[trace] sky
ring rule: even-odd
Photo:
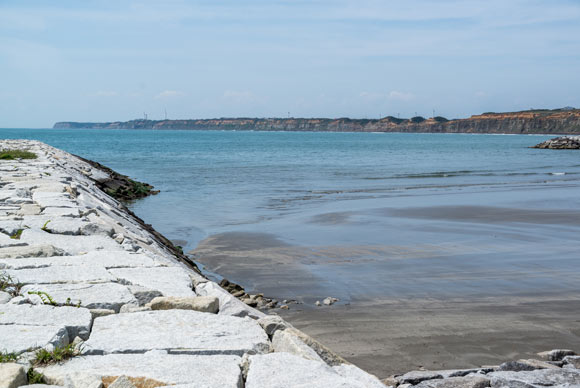
[[[147,116],[151,119],[172,119],[232,117],[329,117],[376,118],[389,115],[407,117],[416,115],[458,118],[489,111],[510,111],[537,108],[580,107],[580,0],[285,0],[131,1],[127,0],[0,0],[0,127],[51,127],[56,121],[123,121]]]

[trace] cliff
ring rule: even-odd
[[[230,118],[174,120],[134,120],[123,122],[109,122],[103,123],[57,122],[53,128],[62,128],[129,129],[161,129],[214,130],[296,131],[362,132],[459,133],[546,134],[580,134],[580,109],[558,109],[556,110],[541,110],[501,113],[486,113],[463,119],[448,120],[442,117],[426,119],[422,117],[414,117],[410,119],[400,119],[390,116],[381,119],[319,118]]]

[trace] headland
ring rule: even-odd
[[[429,118],[418,116],[406,119],[389,116],[379,119],[323,118],[227,118],[171,120],[146,120],[140,119],[128,121],[104,122],[56,122],[53,128],[94,129],[144,129],[219,130],[289,131],[319,132],[397,132],[420,133],[486,133],[509,134],[580,134],[580,109],[564,108],[552,110],[535,110],[500,113],[489,112],[463,119],[448,119],[440,116]]]

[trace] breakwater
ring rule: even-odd
[[[25,150],[36,157],[28,159],[10,158],[0,161],[0,270],[2,290],[0,294],[0,349],[3,361],[0,365],[0,387],[19,387],[35,380],[67,388],[148,387],[275,387],[301,385],[305,386],[384,387],[378,379],[346,361],[275,315],[267,315],[248,306],[202,275],[192,262],[175,252],[174,247],[128,211],[125,206],[99,188],[98,182],[109,182],[112,178],[109,172],[70,154],[36,141],[8,140],[0,142],[2,150]]]
[[[580,134],[580,109],[572,110],[538,110],[517,112],[495,113],[490,112],[464,119],[448,119],[441,117],[428,118],[418,117],[403,119],[390,116],[379,119],[321,118],[230,118],[174,120],[139,120],[108,122],[57,122],[53,128],[61,128],[130,129],[146,129],[231,130],[280,131],[295,131],[314,132],[318,131],[337,132],[397,132],[420,133],[479,133],[512,134]]]

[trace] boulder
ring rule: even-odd
[[[580,369],[580,356],[567,356],[562,360],[568,365],[570,365],[577,369]]]
[[[9,302],[12,298],[12,295],[6,292],[2,291],[0,291],[0,304],[4,304]]]
[[[0,328],[12,325],[33,325],[41,328],[44,327],[64,328],[68,333],[68,337],[72,339],[78,336],[84,339],[88,338],[92,319],[91,314],[88,309],[73,307],[56,307],[45,305],[35,306],[25,304],[21,305],[5,304],[0,306]],[[6,338],[1,336],[0,338]]]
[[[0,259],[13,259],[33,257],[40,257],[61,256],[65,254],[64,250],[56,248],[52,245],[48,244],[40,245],[29,244],[19,240],[21,244],[27,244],[27,245],[4,247],[0,248]]]
[[[227,354],[242,355],[247,352],[254,353],[262,353],[270,351],[270,346],[267,335],[255,321],[234,317],[222,316],[186,310],[162,310],[137,312],[129,314],[119,314],[95,318],[90,338],[85,344],[85,353],[90,354],[135,353],[143,353],[149,350],[165,350],[171,353],[190,354]]]
[[[0,259],[0,266],[9,269],[20,269],[43,268],[53,266],[100,266],[109,269],[113,268],[132,267],[151,267],[159,265],[158,262],[147,255],[121,251],[101,251],[92,251],[85,254],[68,256],[40,257],[36,257],[22,258],[18,260],[14,260],[10,258],[4,259]]]
[[[577,354],[573,351],[568,349],[553,349],[555,350],[546,351],[538,353],[538,357],[539,356],[543,359],[550,361],[560,361],[564,359],[564,357],[569,356],[574,356]]]
[[[176,266],[174,267],[131,268],[122,268],[110,269],[109,272],[117,279],[125,284],[138,285],[150,289],[160,291],[165,296],[181,296],[185,297],[196,296],[192,289],[192,282],[186,271],[180,267]]]
[[[420,388],[483,388],[490,387],[491,382],[490,379],[483,376],[465,376],[463,377],[454,377],[443,379],[430,380],[424,381],[413,387]]]
[[[22,295],[26,295],[30,291],[42,291],[48,293],[54,301],[61,305],[67,304],[67,300],[74,306],[80,303],[80,306],[92,309],[101,309],[114,310],[114,312],[118,312],[121,306],[128,303],[137,303],[136,299],[126,286],[121,285],[117,283],[106,283],[90,284],[85,283],[81,284],[45,284],[24,286],[21,291]]]
[[[442,379],[443,377],[439,372],[435,371],[412,371],[400,376],[396,377],[401,385],[407,383],[414,385],[418,384],[423,381],[430,380],[438,379]]]
[[[277,330],[272,337],[272,345],[275,352],[284,352],[293,354],[301,357],[305,359],[313,360],[323,362],[323,361],[313,349],[308,346],[297,336],[289,330]]]
[[[23,284],[47,284],[68,283],[72,284],[77,283],[97,283],[110,282],[114,280],[110,273],[103,267],[97,266],[51,266],[49,271],[45,268],[37,268],[14,270],[6,270],[6,273]]]
[[[113,383],[108,386],[108,388],[137,388],[131,381],[127,376],[123,375],[123,376],[118,377]]]
[[[537,369],[539,370],[517,372],[509,371],[505,371],[491,372],[486,376],[491,379],[491,387],[497,387],[532,388],[548,386],[554,386],[569,387],[580,386],[580,371],[569,369]]]
[[[18,364],[14,363],[0,363],[0,388],[16,388],[21,386],[27,384],[27,375],[26,371],[24,367]]]
[[[276,331],[280,330],[284,330],[293,327],[277,315],[268,315],[258,320],[258,324],[262,327],[269,336],[272,336]]]
[[[359,373],[341,369],[336,370],[321,362],[306,359],[287,353],[272,353],[261,355],[254,355],[249,357],[249,367],[245,388],[269,388],[292,387],[326,388],[330,387],[353,388],[381,388],[385,387],[379,380],[363,372]],[[365,378],[361,379],[362,374]]]
[[[201,296],[216,296],[219,300],[219,315],[227,315],[239,317],[244,317],[248,316],[252,318],[259,319],[266,316],[264,313],[252,308],[233,296],[213,282],[206,282],[196,285],[196,293]]]
[[[60,346],[68,344],[69,340],[68,332],[64,327],[52,325],[42,325],[44,326],[25,324],[0,324],[0,334],[2,350],[9,353],[15,353],[19,354],[27,351],[31,349],[36,349],[41,347]]]
[[[240,367],[241,358],[236,356],[213,355],[209,356],[187,355],[169,355],[163,352],[150,352],[143,354],[115,354],[100,356],[87,356],[74,358],[63,364],[58,364],[40,368],[36,368],[43,374],[49,383],[64,385],[66,380],[78,380],[83,376],[113,377],[123,375],[133,378],[139,377],[154,380],[174,387],[179,384],[191,384],[196,387],[209,387],[238,388],[241,384],[242,379]]]
[[[219,308],[219,301],[217,297],[211,296],[183,297],[177,297],[172,296],[168,297],[155,297],[149,304],[152,310],[168,310],[173,309],[192,310],[201,312],[212,313],[214,314],[218,312]]]

